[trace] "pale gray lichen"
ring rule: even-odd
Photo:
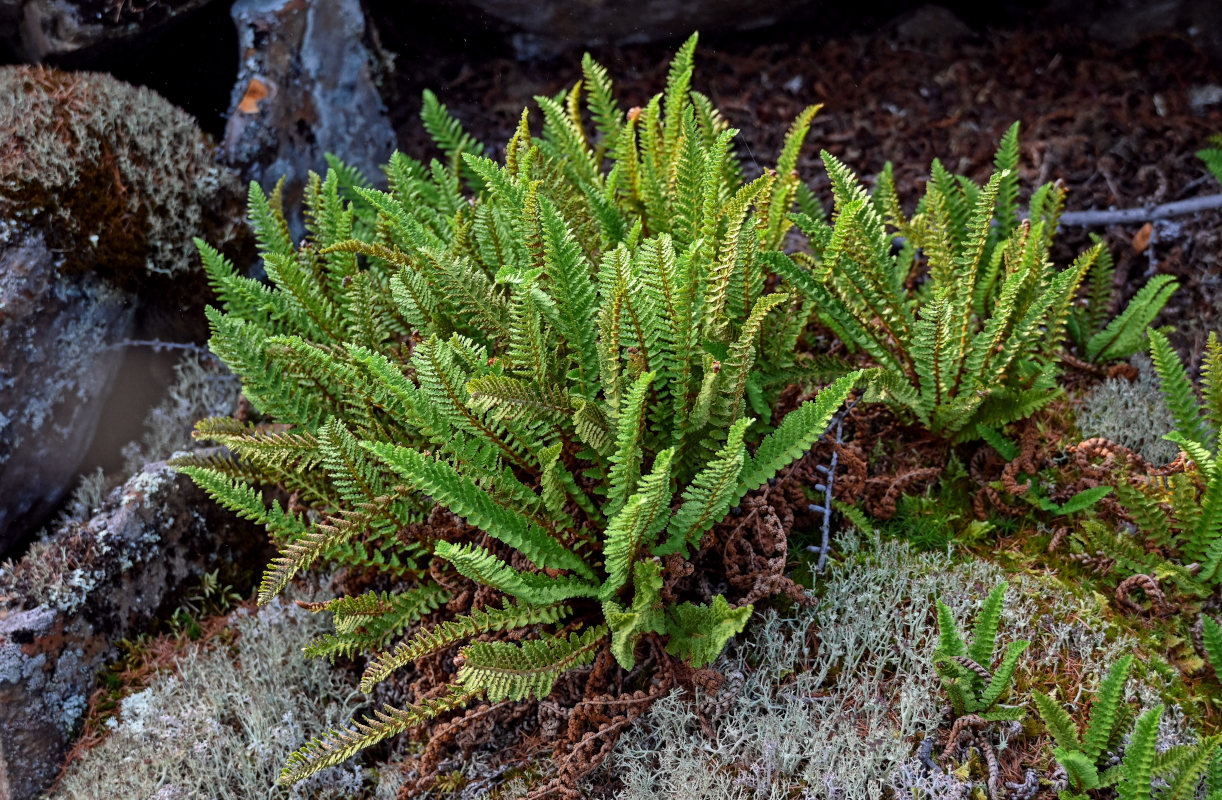
[[[1160,390],[1157,376],[1149,359],[1143,355],[1137,355],[1130,362],[1138,369],[1138,377],[1134,382],[1122,377],[1106,379],[1083,398],[1078,413],[1077,422],[1084,437],[1103,437],[1136,451],[1153,464],[1164,464],[1176,457],[1179,448],[1174,444],[1161,438],[1171,430],[1171,418]]]
[[[305,660],[299,653],[304,644],[327,629],[325,615],[314,615],[279,599],[256,614],[238,614],[235,625],[239,638],[234,646],[191,654],[179,661],[177,674],[159,677],[145,690],[126,698],[107,738],[72,764],[50,800],[89,800],[100,797],[129,798],[180,797],[244,800],[254,797],[345,798],[361,795],[368,780],[364,769],[352,763],[326,770],[288,790],[271,790],[279,767],[294,748],[330,727],[344,723],[358,711],[364,697],[324,660]]]
[[[889,787],[900,797],[963,798],[973,792],[973,783],[928,768],[917,755],[918,743],[949,722],[948,708],[930,660],[937,640],[933,598],[940,598],[960,621],[973,619],[989,590],[1003,579],[1011,581],[1000,628],[1003,641],[1031,639],[1024,669],[1035,671],[1075,659],[1092,690],[1114,661],[1137,644],[1124,635],[1105,636],[1107,622],[1096,597],[1074,597],[1051,576],[1005,575],[996,565],[975,559],[957,564],[943,554],[915,554],[905,543],[879,542],[855,555],[853,542],[842,537],[839,548],[851,555],[825,578],[823,595],[816,606],[787,618],[768,611],[753,625],[751,637],[737,644],[715,665],[724,675],[743,677],[725,697],[688,699],[677,692],[656,704],[641,722],[621,739],[606,769],[624,781],[618,800],[777,800],[796,797],[875,800]],[[1157,698],[1161,686],[1143,686],[1134,679],[1129,690]],[[993,740],[999,750],[1006,746],[1007,733]]]

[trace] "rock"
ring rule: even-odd
[[[175,277],[199,271],[192,237],[201,236],[218,246],[238,238],[242,225],[244,192],[234,176],[214,163],[214,148],[190,116],[146,88],[133,87],[102,73],[70,73],[44,67],[0,67],[0,220],[43,231],[50,249],[63,253],[62,272],[100,271],[117,285],[136,286],[150,274]]]
[[[0,524],[0,554],[50,514],[68,490],[88,447],[123,355],[117,344],[130,336],[133,326],[134,309],[131,293],[117,289],[95,273],[68,278],[58,274],[56,255],[47,246],[38,232],[0,244]]]
[[[0,800],[24,800],[40,796],[56,775],[82,717],[99,668],[118,655],[116,641],[143,631],[151,620],[169,615],[205,573],[215,569],[256,569],[266,561],[265,535],[221,510],[192,481],[159,462],[150,465],[113,492],[98,513],[86,523],[72,522],[34,545],[23,560],[0,571],[0,732]]]
[[[231,101],[223,148],[225,161],[269,190],[283,177],[285,209],[293,209],[294,239],[302,234],[300,206],[309,171],[325,172],[325,154],[332,152],[376,182],[396,143],[395,136],[376,83],[384,67],[373,27],[368,23],[359,0],[237,0],[231,12],[238,29],[242,63]]]
[[[945,7],[934,5],[925,5],[899,17],[893,24],[895,39],[901,43],[921,47],[935,46],[952,43],[973,36],[972,29]]]
[[[497,0],[462,0],[446,4],[449,14],[485,15],[510,27],[512,44],[520,58],[554,57],[571,50],[608,44],[623,44],[684,39],[695,30],[705,33],[729,30],[745,30],[762,27],[779,21],[798,8],[812,6],[810,0],[703,0],[697,3],[682,0]]]
[[[164,27],[169,23],[207,4],[212,0],[156,0],[134,3],[123,0],[0,0],[0,39],[25,61],[34,62],[107,46],[116,46]]]
[[[105,75],[66,72],[38,67],[0,67],[0,555],[41,523],[66,492],[91,441],[122,354],[119,344],[136,333],[145,338],[180,338],[193,325],[202,334],[199,311],[206,293],[192,239],[196,234],[232,251],[244,241],[243,193],[236,177],[214,163],[214,149],[189,116],[147,89],[137,89]]]
[[[1131,48],[1153,36],[1174,36],[1186,38],[1217,62],[1222,62],[1222,3],[1213,0],[1072,0],[1051,0],[1045,14],[1068,24],[1081,25],[1092,38],[1116,47]]]

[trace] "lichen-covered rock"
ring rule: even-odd
[[[0,732],[0,800],[21,800],[37,797],[57,774],[101,665],[117,656],[116,641],[142,631],[153,619],[167,615],[178,606],[185,590],[198,583],[203,573],[237,564],[249,568],[264,562],[266,536],[216,508],[192,482],[160,462],[149,466],[111,494],[101,510],[86,523],[70,523],[33,546],[21,561],[0,569]]]
[[[212,0],[143,0],[139,2],[125,2],[121,0],[0,0],[0,41],[5,41],[21,58],[32,62],[108,45],[114,46],[159,29],[176,18],[206,5]]]
[[[144,338],[179,338],[193,325],[201,328],[204,281],[191,238],[198,234],[236,254],[245,234],[242,189],[236,176],[214,162],[214,148],[189,116],[149,90],[132,87],[106,75],[69,73],[36,67],[0,67],[0,555],[41,523],[67,491],[90,444],[122,356],[121,343],[136,334]]]
[[[375,180],[395,147],[395,136],[376,83],[384,68],[376,36],[359,0],[238,0],[230,11],[239,32],[241,66],[232,97],[223,147],[225,161],[268,190],[284,177],[285,208],[299,209],[308,172],[326,170],[325,153],[334,153]],[[300,218],[291,221],[300,236]]]
[[[129,335],[132,328],[134,307],[129,293],[115,288],[98,275],[83,275],[68,279],[58,274],[56,254],[47,246],[41,234],[34,233],[0,244],[0,556],[53,510],[67,491],[96,428],[103,403],[121,363],[121,351],[114,346]]]
[[[67,72],[39,67],[0,67],[0,217],[11,231],[18,227],[42,231],[50,248],[61,255],[63,272],[96,271],[126,286],[138,285],[147,274],[174,276],[194,270],[198,262],[191,237],[202,236],[219,247],[232,241],[241,225],[243,192],[235,176],[214,163],[214,148],[190,116],[148,89],[131,86],[104,74]]]

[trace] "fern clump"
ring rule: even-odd
[[[1036,691],[1032,694],[1038,713],[1056,744],[1055,757],[1066,772],[1069,787],[1060,793],[1062,800],[1074,800],[1085,797],[1085,791],[1107,787],[1118,782],[1121,776],[1119,768],[1101,771],[1109,750],[1119,744],[1120,733],[1123,729],[1126,709],[1121,705],[1125,681],[1133,662],[1133,656],[1129,655],[1116,662],[1102,682],[1084,734],[1079,736],[1078,727],[1068,712],[1047,695]]]
[[[981,426],[994,429],[1030,415],[1057,395],[1058,364],[1079,286],[1104,252],[1098,243],[1063,270],[1054,267],[1048,255],[1064,204],[1065,189],[1055,184],[1042,185],[1031,195],[1028,219],[1018,217],[1018,124],[1006,132],[995,158],[997,170],[984,186],[950,173],[935,160],[925,194],[910,217],[903,213],[889,166],[880,174],[872,196],[849,168],[827,152],[823,156],[835,199],[830,222],[814,202],[803,202],[795,221],[809,241],[810,253],[768,254],[767,261],[790,285],[814,304],[819,320],[848,345],[867,355],[877,366],[867,373],[873,397],[882,399],[939,436],[955,441],[975,439]],[[1087,356],[1095,361],[1121,357],[1139,346],[1148,311],[1160,308],[1172,287],[1162,281],[1113,322],[1094,332],[1101,303],[1074,330],[1091,331]],[[903,247],[892,248],[898,233]]]
[[[1115,547],[1105,549],[1109,556],[1118,553],[1117,563],[1133,574],[1146,573],[1172,578],[1185,593],[1207,598],[1222,579],[1222,463],[1219,459],[1222,445],[1222,345],[1212,333],[1207,344],[1202,367],[1201,398],[1197,397],[1191,379],[1165,335],[1157,329],[1149,330],[1151,357],[1174,428],[1165,438],[1179,446],[1185,458],[1185,468],[1155,481],[1139,482],[1125,478],[1117,482],[1117,497],[1135,524],[1142,530],[1145,540],[1173,558],[1172,562],[1146,552],[1132,541],[1121,552]]]
[[[1160,705],[1146,711],[1135,723],[1124,747],[1123,760],[1113,766],[1105,766],[1110,751],[1122,749],[1123,733],[1133,715],[1122,704],[1125,683],[1134,658],[1129,655],[1117,661],[1102,682],[1083,736],[1079,737],[1077,726],[1068,712],[1049,697],[1039,692],[1032,692],[1036,707],[1056,745],[1054,756],[1065,772],[1068,787],[1059,793],[1060,800],[1086,800],[1088,791],[1118,786],[1118,797],[1145,800],[1154,796],[1184,800],[1201,796],[1197,790],[1203,776],[1206,797],[1216,798],[1222,789],[1222,756],[1217,737],[1209,737],[1194,745],[1176,745],[1160,752],[1156,750],[1158,728],[1163,709]],[[1156,779],[1167,787],[1162,793],[1155,793]]]
[[[804,299],[766,287],[768,258],[787,233],[799,181],[792,171],[815,109],[805,111],[791,129],[776,170],[744,183],[730,145],[734,134],[703,95],[689,90],[695,37],[678,51],[663,95],[626,114],[615,104],[607,72],[587,57],[584,82],[556,98],[539,97],[543,135],[533,136],[526,112],[499,165],[427,94],[423,120],[445,155],[427,166],[397,153],[386,168],[390,192],[373,191],[355,172],[337,164],[307,190],[308,240],[294,248],[276,198],[251,189],[251,214],[272,287],[241,278],[206,244],[200,247],[222,307],[210,310],[213,348],[240,377],[261,421],[204,420],[196,435],[228,445],[235,459],[183,459],[177,464],[228,508],[265,524],[282,551],[264,576],[259,599],[265,603],[315,562],[377,567],[413,588],[341,598],[314,607],[335,611],[336,632],[308,648],[315,655],[374,651],[361,683],[366,692],[397,671],[461,645],[452,681],[403,708],[389,707],[307,745],[291,757],[280,779],[291,784],[383,739],[476,702],[545,698],[564,674],[606,656],[630,671],[646,647],[653,663],[674,659],[696,668],[711,662],[748,621],[753,602],[783,585],[774,579],[733,600],[689,576],[704,537],[744,497],[812,447],[859,377],[850,373],[779,420],[771,416],[781,389],[821,368],[795,354],[810,307]],[[280,485],[294,502],[265,504],[256,485]],[[469,609],[450,619],[433,613],[442,605]]]
[[[1000,701],[1008,690],[1021,655],[1029,644],[1028,640],[1009,643],[995,671],[993,665],[1001,609],[1008,584],[1003,581],[989,595],[983,603],[972,632],[972,643],[968,645],[959,631],[950,609],[940,601],[936,601],[939,644],[932,660],[950,699],[956,717],[972,714],[989,721],[1020,720],[1026,715],[1021,707],[1001,705]]]

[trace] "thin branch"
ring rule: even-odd
[[[1209,210],[1222,208],[1222,194],[1213,194],[1159,205],[1125,209],[1073,211],[1065,212],[1060,219],[1061,225],[1088,227],[1138,223],[1174,217]]]

